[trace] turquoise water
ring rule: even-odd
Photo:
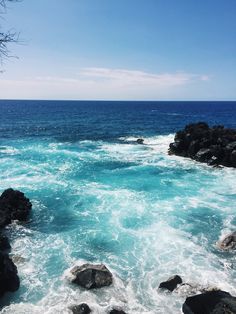
[[[120,306],[130,313],[181,313],[181,306],[185,299],[184,294],[177,293],[168,294],[158,291],[159,283],[174,274],[180,274],[185,281],[205,286],[216,286],[236,295],[235,254],[219,252],[215,244],[221,236],[235,229],[236,188],[235,181],[235,169],[226,168],[220,169],[212,168],[181,157],[169,156],[167,152],[169,143],[173,141],[174,133],[184,122],[203,118],[232,126],[236,123],[234,106],[230,105],[223,115],[219,108],[211,114],[212,106],[192,109],[196,113],[191,116],[189,107],[185,109],[175,103],[161,115],[158,104],[149,104],[143,110],[125,109],[109,109],[112,119],[104,120],[106,113],[104,107],[99,111],[98,104],[84,107],[76,113],[75,104],[65,112],[62,105],[52,105],[50,116],[41,102],[30,111],[26,111],[27,104],[17,104],[25,116],[18,119],[12,103],[4,106],[5,113],[10,112],[9,116],[3,115],[0,155],[0,177],[1,191],[9,187],[20,189],[32,200],[33,208],[29,223],[22,225],[15,223],[7,228],[12,242],[12,255],[19,256],[24,260],[16,262],[21,280],[21,287],[16,293],[7,295],[2,300],[2,313],[66,313],[69,305],[82,302],[88,303],[95,313],[104,313],[112,306]],[[105,263],[113,273],[115,278],[113,286],[96,291],[86,291],[70,284],[68,280],[68,268],[84,262]],[[145,145],[137,145],[135,141],[140,136],[145,138]],[[94,117],[91,123],[87,121],[89,115]],[[149,113],[158,110],[154,117]],[[35,117],[36,107],[39,111]]]

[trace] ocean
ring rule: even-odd
[[[186,296],[182,291],[167,293],[158,290],[159,283],[176,274],[180,275],[186,283],[203,287],[217,287],[236,295],[235,253],[218,251],[216,243],[221,236],[236,229],[236,168],[213,168],[189,159],[168,155],[168,147],[176,131],[193,122],[204,121],[212,125],[223,125],[236,129],[236,102],[147,102],[71,101],[34,101],[0,100],[0,191],[10,187],[21,190],[33,203],[32,213],[29,222],[22,225],[15,223],[6,228],[12,244],[12,254],[17,266],[21,282],[20,288],[16,293],[5,295],[1,300],[1,312],[10,314],[65,313],[70,305],[86,302],[95,313],[106,313],[110,308],[119,306],[129,313],[181,313],[181,308]],[[85,262],[104,263],[114,275],[114,284],[110,287],[88,291],[73,285],[67,280],[68,268]],[[144,146],[136,143],[138,138],[144,138]]]

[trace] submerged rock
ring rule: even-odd
[[[183,313],[188,314],[236,314],[236,298],[231,296],[229,293],[224,291],[219,290],[217,291],[212,291],[197,295],[190,297],[188,297],[183,305],[182,309]]]
[[[24,193],[20,192],[20,191],[9,188],[9,189],[5,190],[0,197],[0,228],[5,226],[10,223],[14,220],[24,221],[28,218],[32,205],[28,198],[25,197]]]
[[[85,264],[81,266],[75,266],[71,271],[71,272],[74,277],[74,279],[72,279],[72,282],[81,286],[87,289],[100,288],[106,286],[108,286],[112,284],[112,273],[108,270],[106,266],[102,264],[98,265],[89,264]]]
[[[236,231],[235,231],[231,233],[226,236],[220,241],[219,242],[218,244],[221,249],[225,250],[236,249]]]
[[[112,309],[109,313],[110,314],[125,314],[127,313],[122,310],[117,308],[116,309]]]
[[[73,305],[68,308],[72,311],[73,314],[87,314],[91,313],[91,309],[89,307],[86,303],[84,303],[77,305]]]
[[[144,144],[144,139],[140,138],[138,138],[137,141],[138,144]]]
[[[20,282],[17,273],[17,268],[9,257],[8,254],[4,254],[0,251],[0,296],[1,296],[6,292],[13,292],[17,290],[18,290]]]
[[[188,157],[200,162],[208,163],[210,165],[221,165],[231,167],[236,167],[236,130],[222,127],[224,126],[215,126],[211,128],[204,122],[198,122],[200,123],[190,124],[185,127],[184,130],[178,131],[175,136],[174,142],[169,144],[169,153],[174,154],[179,156]]]
[[[171,277],[167,280],[168,281],[162,282],[160,283],[159,288],[168,290],[172,292],[172,291],[178,287],[176,286],[182,283],[182,280],[180,276],[176,275]]]
[[[207,286],[194,283],[183,283],[179,285],[178,286],[175,290],[179,295],[186,296],[191,296],[202,293],[213,291],[218,291],[219,289],[219,288],[212,286]]]

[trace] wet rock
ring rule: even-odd
[[[17,274],[17,268],[7,254],[0,252],[0,296],[1,296],[6,292],[13,292],[17,290],[18,290],[20,282],[19,283],[19,278]]]
[[[71,310],[73,314],[87,314],[91,313],[91,309],[89,307],[86,303],[81,303],[83,304],[76,305],[72,305],[69,309]]]
[[[0,234],[0,251],[4,251],[12,249],[11,248],[8,238],[4,235]]]
[[[118,309],[113,309],[108,313],[111,314],[125,314],[127,313],[122,310],[117,308]]]
[[[194,159],[200,162],[209,162],[212,156],[211,150],[207,148],[203,148],[201,149],[195,154]]]
[[[27,259],[19,255],[12,255],[11,257],[13,262],[17,264],[20,264],[25,262],[26,260]]]
[[[212,291],[197,295],[190,297],[188,297],[183,305],[182,309],[183,313],[188,314],[236,314],[236,298],[231,296],[229,293],[224,291],[219,290],[217,291]]]
[[[204,122],[198,122],[200,123],[190,124],[185,127],[184,130],[178,131],[175,136],[174,142],[169,144],[169,154],[174,154],[180,156],[187,157],[191,158],[200,162],[208,163],[208,165],[221,165],[229,167],[236,167],[236,130],[222,127],[224,126],[215,126],[211,128]]]
[[[219,289],[219,288],[212,286],[206,286],[194,283],[183,283],[179,285],[178,286],[175,291],[180,295],[185,296],[192,296],[198,294],[207,292],[212,291],[218,291]]]
[[[98,265],[89,264],[85,264],[81,266],[75,266],[71,271],[71,272],[74,277],[73,281],[72,282],[81,286],[87,289],[100,288],[106,286],[108,286],[112,284],[112,273],[108,270],[106,266],[102,264]]]
[[[28,198],[25,197],[24,193],[21,192],[17,190],[14,190],[10,188],[10,189],[5,190],[0,197],[0,228],[6,226],[6,225],[11,223],[13,220],[26,221],[29,215],[32,205]]]
[[[139,144],[144,144],[144,139],[140,138],[138,138],[136,142]]]
[[[161,283],[160,282],[159,288],[171,291],[172,292],[175,288],[176,290],[177,285],[181,284],[182,282],[182,280],[180,276],[176,275],[171,277],[166,281]]]
[[[227,250],[236,249],[236,231],[233,232],[227,235],[220,241],[219,240],[218,246],[221,248],[219,249]]]
[[[233,150],[231,153],[230,157],[230,161],[234,168],[235,166],[236,168],[236,150]]]

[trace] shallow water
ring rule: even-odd
[[[8,233],[11,239],[13,255],[23,257],[17,263],[21,284],[18,292],[4,296],[1,313],[66,313],[69,305],[87,302],[95,313],[104,313],[113,306],[120,306],[130,313],[180,313],[185,296],[177,292],[170,294],[158,291],[159,283],[174,274],[180,274],[184,281],[205,286],[214,286],[236,295],[235,255],[231,253],[221,253],[214,244],[224,234],[235,229],[236,188],[235,181],[235,169],[226,168],[216,169],[184,158],[168,155],[168,144],[173,141],[174,133],[186,123],[201,120],[236,127],[236,104],[226,103],[224,111],[218,102],[215,111],[213,104],[166,104],[160,103],[116,104],[82,103],[0,102],[2,115],[0,153],[0,177],[1,191],[9,187],[20,189],[32,200],[33,208],[29,223],[22,225],[15,223],[8,227]],[[84,262],[105,263],[114,275],[114,283],[111,287],[92,291],[86,291],[70,284],[67,278],[68,268]],[[145,145],[136,145],[137,137],[145,137]]]

